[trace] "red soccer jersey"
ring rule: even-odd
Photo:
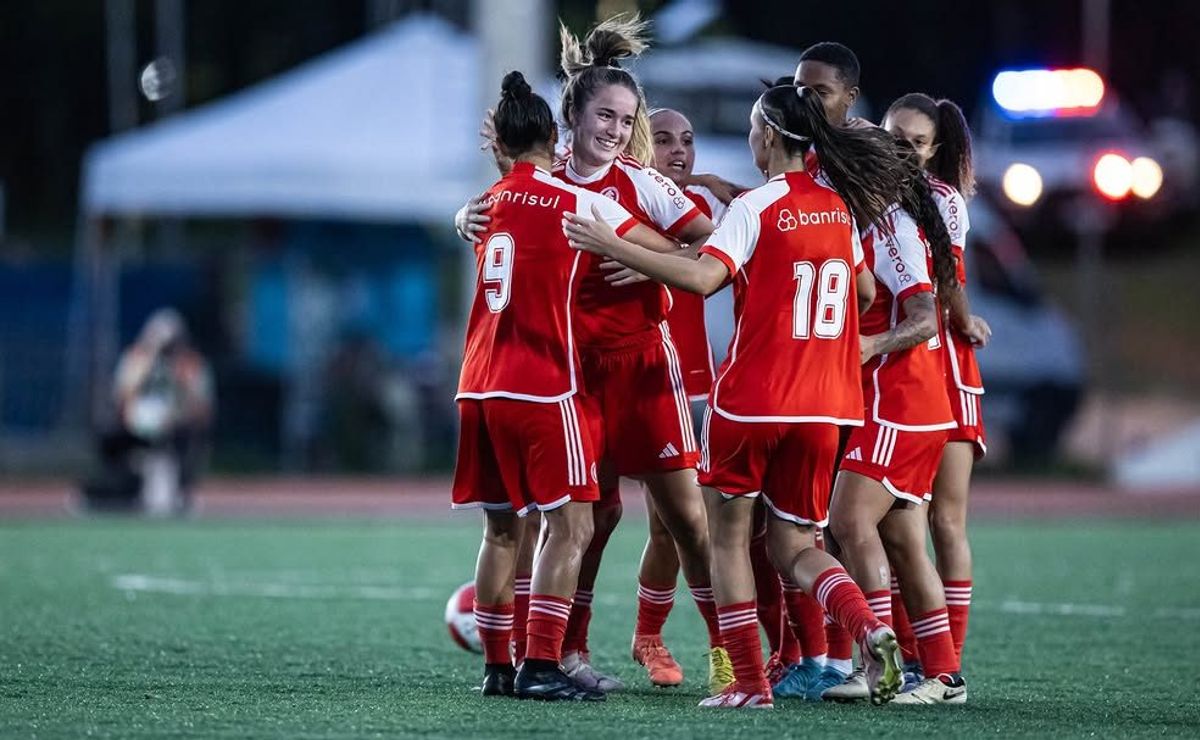
[[[861,426],[864,406],[859,370],[860,352],[855,273],[864,267],[862,248],[853,219],[843,200],[831,187],[804,172],[790,172],[736,198],[701,252],[722,260],[733,275],[735,331],[727,358],[719,370],[710,401],[716,413],[732,420],[750,422],[820,422]]]
[[[465,351],[457,398],[506,398],[546,403],[557,402],[574,394],[579,386],[575,371],[579,363],[572,324],[578,290],[583,276],[583,253],[570,247],[562,227],[563,212],[572,212],[592,218],[592,206],[597,205],[603,219],[623,235],[639,222],[614,201],[568,185],[527,163],[519,163],[486,193],[491,219],[477,253],[477,284],[467,329]]]
[[[871,417],[881,425],[907,431],[926,431],[955,428],[954,422],[946,391],[939,336],[908,349],[874,357],[862,368],[863,390]],[[862,335],[874,335],[888,331],[904,320],[903,301],[913,295],[934,290],[929,276],[929,251],[916,223],[897,205],[886,216],[888,233],[873,225],[862,236],[867,263],[876,278],[876,298],[862,319]]]
[[[690,292],[677,290],[672,292],[673,302],[667,318],[671,334],[679,355],[686,393],[693,401],[706,398],[711,389],[714,377],[713,356],[708,338],[705,320],[704,297]],[[726,209],[725,205],[705,187],[690,187],[685,189],[685,194],[701,212],[715,223],[720,219]]]
[[[931,192],[947,228],[956,260],[957,277],[961,285],[966,285],[965,255],[965,238],[970,226],[965,201],[959,192],[947,183],[930,176],[929,181]],[[981,374],[971,342],[966,336],[947,325],[943,331],[945,339],[944,348],[950,388],[980,395],[984,392]]]
[[[607,273],[599,269],[600,259],[593,256],[586,258],[587,270],[579,292],[577,333],[580,345],[592,347],[602,347],[627,337],[654,330],[665,319],[670,307],[671,295],[664,286],[650,281],[623,287],[610,286],[604,279]],[[575,172],[566,158],[555,165],[554,175],[573,185],[605,196],[619,203],[637,219],[667,236],[674,237],[693,219],[702,213],[670,179],[622,155],[609,166],[586,178]]]

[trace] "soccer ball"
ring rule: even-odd
[[[462,585],[452,594],[447,603],[445,613],[445,619],[449,633],[456,644],[465,650],[476,653],[482,653],[483,649],[477,626],[473,609],[475,594],[475,587],[473,581]]]

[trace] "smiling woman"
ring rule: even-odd
[[[561,66],[567,80],[562,93],[561,115],[572,134],[571,149],[589,168],[598,169],[610,163],[617,154],[624,153],[645,166],[652,161],[649,121],[643,92],[632,76],[618,66],[618,60],[637,56],[648,46],[644,38],[645,24],[635,18],[625,19],[618,17],[600,24],[581,42],[564,26],[560,26]]]
[[[710,679],[727,685],[728,661],[719,645],[719,632],[708,569],[708,540],[703,505],[694,472],[698,451],[677,349],[666,319],[671,297],[662,285],[650,282],[624,287],[610,286],[598,260],[589,259],[574,317],[588,402],[587,416],[597,421],[593,433],[605,455],[599,468],[601,499],[594,509],[594,534],[582,564],[562,659],[575,681],[599,688],[616,689],[621,684],[591,669],[588,660],[587,638],[592,592],[604,548],[622,513],[617,475],[643,477],[658,512],[677,545],[684,573],[707,625],[710,642]],[[675,241],[664,240],[666,250],[675,251],[678,241],[691,243],[711,235],[713,224],[673,181],[646,166],[653,156],[645,101],[637,80],[618,63],[645,50],[645,25],[635,17],[615,17],[598,24],[581,41],[564,28],[561,33],[564,83],[562,117],[570,133],[571,156],[555,165],[554,174],[569,183],[615,200],[644,224]]]

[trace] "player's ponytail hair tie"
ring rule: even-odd
[[[529,98],[532,94],[532,89],[520,71],[512,71],[507,74],[502,81],[501,90],[501,96],[502,100],[524,100]]]
[[[635,57],[647,48],[648,24],[636,14],[616,16],[600,23],[589,32],[585,39],[581,41],[560,22],[560,39],[562,46],[560,61],[562,72],[568,79],[589,68],[620,69],[619,59]]]

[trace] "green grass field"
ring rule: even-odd
[[[319,737],[422,735],[452,737],[599,736],[646,737],[827,735],[972,736],[1192,736],[1200,734],[1200,532],[1198,524],[988,524],[975,527],[976,601],[966,659],[971,703],[961,708],[908,708],[781,703],[774,712],[718,712],[697,710],[703,678],[703,628],[690,602],[680,598],[665,635],[688,674],[685,689],[653,691],[626,653],[633,620],[636,560],[645,528],[632,513],[612,544],[598,586],[592,645],[595,664],[618,673],[632,688],[600,705],[568,706],[481,699],[475,692],[480,660],[452,645],[441,618],[450,590],[470,577],[478,534],[473,515],[447,522],[239,522],[147,523],[118,521],[0,524],[0,737],[150,736]]]

